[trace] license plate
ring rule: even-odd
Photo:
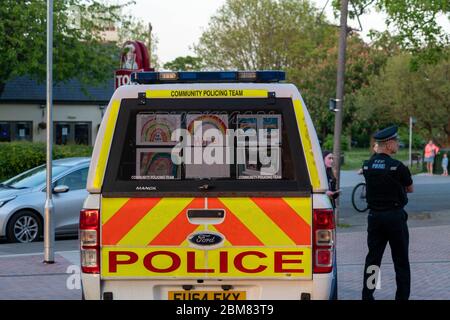
[[[171,300],[246,300],[246,291],[168,291],[168,299]]]

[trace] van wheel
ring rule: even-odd
[[[17,213],[13,215],[8,224],[7,229],[6,235],[9,242],[14,242],[27,243],[39,240],[42,233],[42,223],[40,219],[37,214],[33,212],[28,210],[24,210]]]

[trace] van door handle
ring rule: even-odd
[[[223,218],[226,212],[222,209],[188,209],[187,212],[188,218]]]
[[[213,225],[223,223],[225,216],[225,209],[187,209],[187,218],[191,224],[202,225],[202,224],[209,225]]]

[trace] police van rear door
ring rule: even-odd
[[[204,85],[191,86],[187,89],[160,90],[158,86],[146,86],[146,98],[123,99],[120,103],[102,189],[101,208],[101,278],[110,280],[127,278],[140,279],[312,279],[311,237],[312,209],[311,185],[293,103],[291,98],[274,98],[268,90],[247,89],[241,85],[222,85],[215,89]]]

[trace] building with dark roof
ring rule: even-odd
[[[58,144],[76,143],[93,145],[105,109],[114,91],[114,78],[112,77],[105,84],[97,87],[89,86],[84,86],[77,80],[73,79],[63,83],[55,84],[53,88],[53,130],[54,142]],[[45,141],[46,137],[46,83],[40,83],[28,77],[18,77],[7,82],[0,96],[0,142],[21,140],[30,141]]]

